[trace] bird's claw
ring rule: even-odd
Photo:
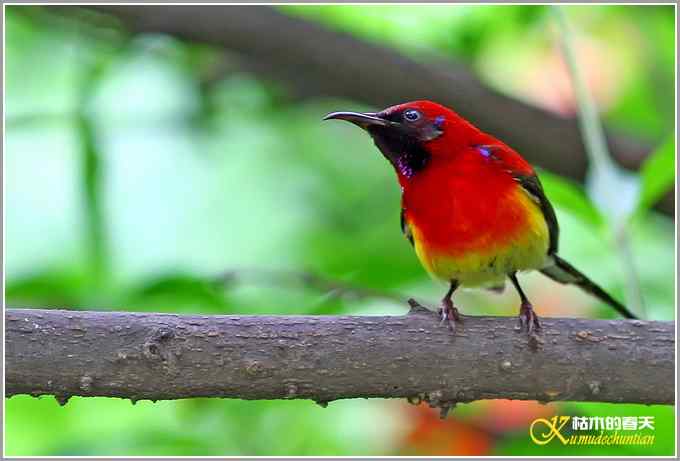
[[[441,317],[440,325],[446,323],[448,324],[448,327],[451,332],[455,332],[456,328],[456,323],[461,322],[461,318],[457,309],[449,299],[447,303],[446,299],[442,304],[442,308],[438,309]]]
[[[531,304],[527,303],[522,303],[518,319],[519,321],[520,330],[526,329],[529,336],[531,336],[533,333],[541,328],[540,323],[538,317],[535,313]]]

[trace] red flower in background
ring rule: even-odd
[[[402,408],[409,425],[398,447],[399,454],[404,455],[459,456],[473,456],[490,455],[497,440],[508,433],[517,432],[525,433],[534,419],[553,415],[556,411],[556,404],[545,405],[534,401],[502,400],[488,400],[474,403],[475,413],[460,417],[453,409],[446,420],[439,419],[439,410],[430,408],[424,403],[417,406],[404,404]]]
[[[434,455],[438,456],[455,455],[484,455],[489,453],[493,443],[493,436],[482,428],[459,419],[452,415],[445,420],[439,419],[439,411],[431,409],[425,403],[417,406],[403,406],[408,418],[412,423],[411,427],[405,436],[398,452],[403,455]]]

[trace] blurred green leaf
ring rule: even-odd
[[[107,267],[107,253],[106,232],[101,203],[103,198],[101,192],[101,180],[103,169],[94,127],[89,117],[81,114],[77,119],[77,127],[79,138],[82,144],[81,149],[81,169],[80,173],[84,207],[84,217],[87,224],[87,240],[90,268],[95,275],[95,280],[100,281]]]
[[[646,159],[641,169],[641,188],[636,212],[640,212],[651,208],[668,190],[672,188],[675,181],[675,136],[671,136],[668,140]]]
[[[587,196],[582,186],[570,180],[541,169],[539,175],[548,199],[559,208],[569,213],[578,218],[586,225],[596,227],[600,227],[604,225],[604,218]]]
[[[667,119],[655,104],[656,85],[647,78],[640,76],[626,86],[621,96],[613,107],[609,108],[604,116],[607,125],[614,130],[624,132],[642,139],[651,140],[661,136],[666,128]],[[637,116],[631,117],[632,112]]]
[[[126,309],[139,310],[189,312],[194,313],[205,312],[228,313],[229,311],[220,287],[215,283],[207,279],[187,274],[172,274],[166,276],[162,276],[147,282],[137,288],[131,289],[126,305]]]
[[[73,308],[77,308],[87,296],[87,288],[89,284],[88,275],[78,271],[52,270],[43,272],[17,280],[7,285],[5,293],[7,304],[11,307]]]

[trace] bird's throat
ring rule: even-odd
[[[377,147],[390,162],[399,174],[407,178],[411,178],[426,167],[430,159],[430,153],[423,147],[421,142],[408,136],[400,135],[381,129],[373,129],[369,131]]]

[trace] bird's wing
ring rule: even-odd
[[[409,226],[405,218],[405,210],[403,209],[401,210],[400,219],[400,224],[402,232],[412,245],[414,244],[413,237]]]
[[[476,147],[480,149],[485,156],[489,156],[494,160],[502,163],[505,168],[520,185],[530,198],[536,202],[541,210],[549,230],[549,245],[548,254],[552,255],[556,253],[558,249],[559,228],[554,209],[545,194],[541,183],[538,177],[533,170],[518,154],[508,147],[503,145],[481,145]]]
[[[537,202],[542,212],[548,227],[549,233],[549,245],[548,254],[551,255],[556,253],[558,249],[558,245],[559,229],[557,220],[554,209],[544,193],[543,188],[538,177],[535,173],[530,175],[525,174],[513,174],[513,178],[518,182],[531,198]]]

